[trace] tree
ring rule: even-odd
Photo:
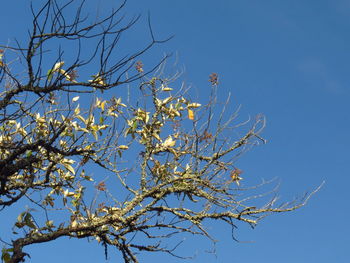
[[[164,69],[166,57],[146,71],[141,57],[154,46],[167,40],[156,40],[149,22],[150,41],[143,49],[118,58],[118,45],[122,36],[138,21],[138,17],[127,21],[121,14],[126,0],[108,16],[91,23],[83,14],[84,2],[47,0],[41,7],[32,6],[33,20],[29,40],[26,46],[2,46],[0,57],[1,92],[0,97],[0,205],[4,213],[8,207],[27,207],[19,213],[16,223],[9,227],[9,232],[13,229],[12,241],[3,240],[2,261],[8,263],[22,262],[30,256],[25,252],[26,246],[51,241],[63,237],[82,239],[94,239],[105,247],[114,246],[120,250],[125,262],[137,262],[136,251],[163,252],[177,256],[175,249],[166,247],[166,241],[177,235],[192,234],[212,238],[206,227],[206,221],[221,220],[233,229],[240,220],[254,227],[260,219],[272,213],[292,211],[304,205],[312,193],[290,203],[276,204],[277,198],[274,190],[263,204],[258,200],[262,195],[255,194],[252,188],[241,188],[242,171],[234,165],[238,157],[251,146],[265,141],[260,134],[265,125],[264,117],[258,116],[254,122],[236,124],[236,112],[226,118],[226,105],[217,105],[215,93],[218,88],[218,75],[214,72],[209,79],[212,95],[208,102],[202,105],[190,99],[190,92],[185,87],[177,88],[179,75],[167,76]],[[231,135],[243,124],[248,127],[242,136]],[[110,89],[117,89],[122,95],[117,97],[110,95]],[[76,15],[70,18],[65,13],[75,7]],[[215,106],[222,107],[220,115],[214,115]],[[94,43],[94,48],[90,51],[84,43]],[[70,53],[64,48],[68,46],[76,49]]]

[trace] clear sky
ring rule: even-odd
[[[131,15],[141,13],[143,17],[135,30],[137,36],[129,40],[131,45],[144,42],[146,14],[150,11],[154,33],[160,37],[175,36],[171,41],[155,48],[151,53],[160,58],[165,52],[173,52],[178,62],[177,66],[185,71],[183,78],[186,83],[192,86],[200,101],[208,99],[208,75],[213,72],[219,73],[220,83],[220,97],[222,101],[230,91],[232,98],[232,110],[242,104],[241,117],[246,118],[262,113],[266,116],[268,124],[262,136],[268,140],[268,144],[254,148],[238,161],[238,165],[244,172],[244,177],[254,177],[257,183],[261,179],[280,178],[281,185],[280,189],[281,201],[287,201],[314,189],[325,180],[325,184],[303,209],[290,213],[268,217],[253,230],[243,225],[235,232],[240,243],[231,240],[229,231],[220,224],[212,226],[217,238],[216,257],[202,251],[210,248],[210,244],[201,240],[188,240],[180,250],[190,255],[198,251],[196,258],[189,262],[249,263],[254,262],[284,263],[307,262],[327,263],[331,262],[344,263],[349,262],[350,231],[347,221],[350,216],[349,202],[350,168],[349,139],[350,129],[350,0],[240,0],[202,1],[129,0],[127,13]],[[48,245],[37,245],[31,249],[33,262],[103,262],[103,249],[92,243],[65,239]],[[0,22],[1,26],[0,43],[5,44],[17,37],[21,40],[29,26],[28,6],[19,0],[2,0]],[[157,254],[139,256],[142,263],[162,261],[173,263],[182,261]],[[97,1],[88,0],[88,6],[98,5],[102,13],[112,6],[113,0]],[[110,248],[110,259],[106,262],[117,262],[117,254]],[[92,15],[98,9],[91,8]]]

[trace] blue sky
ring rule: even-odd
[[[243,225],[236,231],[236,237],[243,242],[237,243],[231,239],[229,231],[219,224],[212,226],[218,239],[216,256],[203,253],[203,249],[210,248],[210,244],[201,240],[188,241],[182,249],[187,252],[201,251],[192,262],[248,263],[252,262],[289,263],[295,262],[344,263],[349,261],[350,230],[346,222],[350,215],[349,208],[350,160],[349,149],[350,119],[349,115],[350,83],[350,0],[319,0],[315,1],[289,0],[280,1],[274,0],[178,1],[151,0],[145,1],[129,0],[126,12],[131,15],[140,13],[144,15],[135,29],[134,36],[129,40],[131,45],[144,43],[146,14],[150,11],[155,35],[162,38],[175,35],[171,41],[155,48],[151,54],[160,57],[166,52],[173,52],[178,61],[177,67],[184,69],[183,80],[192,86],[199,102],[208,98],[208,77],[211,72],[218,72],[220,80],[219,98],[223,101],[230,91],[232,98],[232,110],[242,104],[240,115],[242,119],[262,113],[267,117],[267,126],[263,134],[269,144],[256,147],[244,155],[237,163],[247,177],[252,177],[258,183],[261,178],[269,179],[279,176],[281,201],[287,201],[314,189],[325,180],[325,184],[303,209],[290,213],[268,217],[253,230]],[[33,247],[32,262],[46,262],[53,252],[57,256],[49,262],[103,262],[103,248],[82,241],[69,243],[65,240],[46,246],[44,253],[40,245]],[[5,44],[15,37],[21,39],[29,24],[28,7],[18,0],[2,2],[1,28],[0,43]],[[164,259],[169,263],[182,261],[156,254],[139,256],[141,262],[152,262]],[[87,1],[93,15],[94,5],[98,5],[102,13],[112,6],[113,1]],[[116,255],[111,248],[109,262],[116,262]]]

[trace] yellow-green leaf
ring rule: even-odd
[[[187,107],[190,108],[197,108],[201,106],[201,104],[197,103],[190,103],[190,105],[189,103]]]
[[[194,120],[194,112],[190,109],[188,109],[188,117],[190,120]]]
[[[73,167],[69,164],[65,163],[64,166],[67,170],[73,174],[75,174],[75,171]]]
[[[129,147],[126,145],[121,145],[117,147],[122,150],[127,150]]]
[[[104,111],[105,106],[106,102],[107,101],[103,101],[103,103],[102,101],[100,106],[103,111]]]

